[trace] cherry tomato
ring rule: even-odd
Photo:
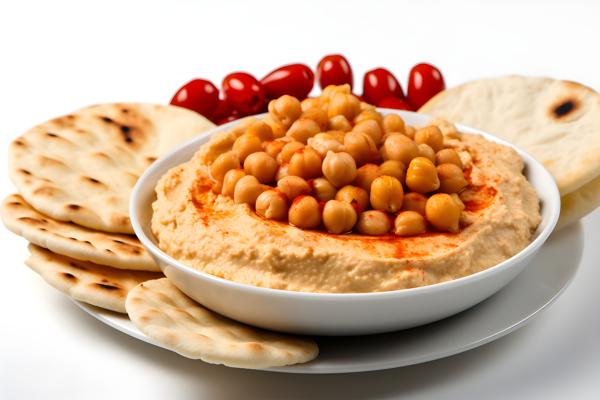
[[[236,72],[228,75],[223,79],[222,87],[225,101],[229,103],[233,109],[237,111],[242,115],[246,115],[255,114],[261,111],[265,107],[266,101],[266,93],[261,83],[256,80],[252,75],[242,72]]]
[[[232,109],[231,105],[224,99],[223,98],[219,98],[217,107],[216,108],[212,115],[211,120],[215,123],[231,115],[236,111]]]
[[[230,115],[215,122],[218,125],[222,125],[229,122],[239,119],[240,117],[239,115],[233,114],[234,115]]]
[[[377,105],[378,107],[396,109],[402,110],[415,111],[415,108],[405,100],[394,97],[389,97],[380,101]]]
[[[350,64],[344,56],[337,54],[329,55],[322,58],[318,64],[317,69],[317,78],[322,89],[330,85],[334,85],[349,84],[352,88],[353,82],[353,73]]]
[[[445,89],[445,84],[444,79],[440,71],[433,65],[425,63],[421,63],[414,66],[410,71],[407,95],[409,101],[415,108],[419,108],[435,95]]]
[[[287,94],[302,100],[306,98],[312,89],[314,84],[314,75],[311,69],[306,64],[290,64],[281,67],[271,72],[261,79],[261,83],[265,89],[268,98],[275,99]]]
[[[213,113],[217,107],[219,101],[218,94],[218,90],[210,81],[202,79],[195,79],[188,82],[177,91],[171,100],[170,104],[186,108],[197,112],[208,118],[212,117]]]
[[[369,104],[377,104],[385,98],[392,97],[403,99],[404,95],[401,85],[395,77],[389,70],[382,68],[377,68],[367,72],[364,76],[363,81],[363,97]]]

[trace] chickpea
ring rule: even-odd
[[[454,124],[448,121],[442,119],[436,118],[429,123],[437,126],[445,137],[453,138],[456,139],[460,137],[459,132]]]
[[[314,120],[310,119],[306,119],[302,118],[295,121],[291,126],[285,135],[299,142],[306,144],[308,139],[312,137],[321,131],[320,127]]]
[[[225,174],[228,170],[240,168],[240,162],[237,153],[233,151],[230,151],[225,153],[220,154],[213,162],[210,167],[210,175],[213,179],[218,181],[222,181]]]
[[[355,160],[351,155],[345,152],[335,153],[329,150],[322,164],[322,171],[324,176],[336,187],[342,187],[352,182],[356,177],[357,172]]]
[[[380,176],[374,180],[371,186],[370,198],[371,206],[375,209],[395,213],[401,209],[403,200],[403,187],[399,180],[393,177],[387,176]]]
[[[321,105],[328,105],[337,94],[351,94],[351,86],[348,84],[344,84],[342,85],[329,85],[324,88],[320,96],[321,101]]]
[[[458,232],[459,228],[459,223],[461,211],[459,206],[450,195],[443,193],[433,194],[427,201],[426,208],[426,218],[435,228],[441,231],[454,232]]]
[[[374,108],[372,109],[367,109],[363,110],[356,116],[354,120],[354,124],[357,125],[364,121],[371,120],[373,120],[377,122],[380,127],[380,129],[383,123],[383,119],[380,113],[378,113]]]
[[[408,137],[414,140],[416,130],[413,126],[407,125],[406,124],[404,134]]]
[[[387,134],[391,132],[395,132],[404,133],[405,131],[405,124],[403,118],[396,114],[387,114],[383,119],[383,131]]]
[[[389,160],[382,163],[379,167],[379,171],[380,175],[384,175],[393,177],[397,179],[401,182],[404,182],[405,178],[406,167],[402,162],[394,160]]]
[[[437,166],[437,173],[440,181],[440,185],[439,190],[444,193],[457,193],[467,186],[468,183],[464,177],[462,169],[454,164],[446,163],[448,164],[441,164]]]
[[[312,181],[312,186],[314,194],[317,199],[321,201],[328,201],[332,199],[336,196],[336,189],[327,179],[323,178],[317,178]]]
[[[304,148],[306,146],[300,142],[296,141],[292,141],[285,144],[280,152],[277,157],[277,162],[281,164],[285,163],[289,163],[294,153],[299,150]]]
[[[255,207],[256,213],[268,219],[279,220],[285,220],[288,213],[288,208],[287,199],[284,194],[283,194],[277,190],[267,190],[261,193],[257,198]]]
[[[275,138],[280,138],[284,136],[286,132],[286,127],[284,127],[282,123],[276,117],[272,115],[268,115],[262,120],[271,128],[274,139]]]
[[[419,151],[419,155],[428,159],[434,163],[435,163],[435,153],[432,148],[428,145],[423,143],[419,144],[418,145]]]
[[[263,150],[272,157],[277,158],[279,154],[287,143],[283,141],[279,140],[272,140],[274,141],[269,141],[263,142]]]
[[[463,165],[461,160],[457,152],[453,149],[446,148],[441,150],[436,153],[436,161],[435,159],[437,165],[444,164],[454,164],[458,166],[458,167],[462,169]]]
[[[278,190],[286,196],[289,200],[293,200],[297,197],[301,195],[305,195],[310,194],[311,188],[309,184],[303,178],[296,176],[287,176],[277,181],[277,186]]]
[[[394,223],[395,227],[394,233],[399,236],[414,236],[426,232],[426,225],[424,216],[417,212],[413,211],[403,211],[398,214],[396,218]]]
[[[290,175],[300,176],[301,177],[307,179],[315,178],[321,176],[322,160],[318,153],[313,149],[309,147],[305,147],[295,152],[290,159],[288,170]]]
[[[301,108],[303,112],[308,110],[312,108],[321,108],[321,99],[319,98],[307,98],[301,101]]]
[[[436,152],[440,151],[444,146],[444,141],[443,136],[440,130],[437,126],[432,125],[420,129],[415,132],[414,140],[418,144],[424,143],[428,145]]]
[[[265,190],[265,186],[261,184],[255,176],[251,175],[247,175],[240,178],[235,185],[234,194],[234,202],[238,204],[245,203],[249,204],[254,206],[259,195]]]
[[[285,163],[280,165],[277,171],[275,179],[278,181],[288,176],[290,176],[289,171],[289,163]]]
[[[425,209],[427,200],[426,196],[420,193],[410,192],[405,194],[402,207],[402,211],[414,211],[419,213],[425,216]]]
[[[360,187],[366,191],[370,191],[371,185],[374,179],[382,175],[380,172],[380,167],[374,164],[368,163],[358,168],[356,177],[353,185]]]
[[[288,127],[299,118],[302,112],[300,101],[295,97],[288,95],[283,95],[277,99],[270,101],[268,107],[269,113],[276,117],[281,122],[284,127]]]
[[[357,207],[357,212],[361,212],[367,209],[369,205],[369,195],[367,191],[358,187],[350,185],[346,185],[337,192],[335,196],[335,200],[343,201]]]
[[[279,166],[276,160],[265,152],[256,152],[249,155],[244,162],[244,170],[246,174],[255,176],[261,183],[268,183],[274,181],[277,170]]]
[[[243,163],[247,156],[253,153],[262,151],[262,144],[260,138],[256,135],[245,133],[237,138],[232,146],[232,150],[236,152],[241,163]]]
[[[455,202],[459,207],[462,212],[465,209],[465,205],[462,200],[457,193],[452,193],[450,195]]]
[[[219,181],[215,181],[212,183],[211,190],[216,194],[221,194],[222,192],[223,186],[223,182]]]
[[[348,132],[344,138],[344,145],[347,151],[355,160],[357,165],[361,165],[368,162],[374,161],[377,157],[377,148],[371,137],[364,133],[360,132]]]
[[[360,102],[357,97],[351,94],[337,93],[331,99],[329,103],[328,111],[328,115],[330,118],[337,115],[342,115],[346,117],[349,121],[354,119],[354,118],[360,111]]]
[[[344,138],[347,132],[335,130],[330,130],[326,132],[324,132],[331,136],[340,143],[343,144],[344,142]]]
[[[325,205],[323,211],[323,222],[328,232],[336,234],[346,233],[352,230],[357,220],[357,214],[353,207],[348,203],[336,200],[329,200]]]
[[[272,128],[268,124],[261,120],[262,121],[256,121],[251,124],[246,130],[247,134],[255,135],[260,138],[261,141],[270,141],[274,139],[273,132]]]
[[[368,135],[372,138],[375,144],[380,144],[381,140],[383,134],[380,126],[377,121],[370,119],[372,120],[365,120],[355,125],[352,130],[354,131],[366,133]]]
[[[305,111],[301,114],[301,119],[310,119],[316,122],[319,126],[321,131],[325,131],[328,126],[329,120],[327,111],[321,108],[312,108]]]
[[[336,152],[340,152],[344,151],[344,147],[333,135],[326,133],[318,133],[313,137],[308,139],[308,146],[309,146],[317,151],[321,157],[325,157],[329,151]]]
[[[314,197],[308,196],[300,196],[295,199],[289,209],[288,218],[289,223],[301,229],[312,229],[318,227],[321,223],[321,213],[318,202]]]
[[[391,224],[390,219],[386,213],[378,210],[371,210],[360,213],[356,227],[357,231],[362,234],[371,235],[376,236],[385,234],[389,232],[391,228]]]
[[[403,135],[392,135],[386,139],[382,148],[382,153],[384,160],[394,160],[402,162],[404,165],[408,165],[412,159],[419,156],[419,150],[417,144],[411,139]]]
[[[435,165],[428,159],[423,157],[416,157],[410,163],[406,175],[406,185],[413,191],[420,193],[427,193],[436,190],[440,187],[440,182]]]
[[[337,130],[341,131],[346,132],[350,131],[352,128],[352,126],[345,116],[341,115],[337,115],[335,116],[330,118],[328,122],[328,128],[332,130]]]
[[[227,171],[223,179],[223,184],[221,193],[226,196],[233,197],[236,184],[242,177],[246,176],[245,172],[241,169],[234,169]]]

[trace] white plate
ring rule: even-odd
[[[460,353],[495,340],[523,326],[556,300],[571,281],[579,265],[583,247],[583,233],[579,223],[552,235],[529,266],[505,288],[485,301],[470,309],[447,319],[420,327],[388,334],[348,337],[329,337],[317,338],[321,353],[317,359],[309,363],[286,367],[267,369],[271,371],[291,373],[312,373],[317,374],[359,372],[387,369],[421,363]],[[94,317],[116,329],[136,338],[155,345],[161,346],[139,331],[125,316],[81,303],[75,303]]]

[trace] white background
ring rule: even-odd
[[[311,1],[269,2],[131,1],[67,2],[58,0],[35,3],[27,1],[3,2],[0,8],[0,156],[4,162],[9,141],[36,123],[89,104],[118,101],[168,102],[174,91],[189,78],[206,76],[218,85],[224,75],[233,70],[248,70],[259,77],[281,64],[304,61],[313,67],[324,54],[340,51],[350,59],[359,83],[365,70],[382,65],[395,72],[406,88],[406,75],[413,64],[427,60],[441,67],[449,86],[481,77],[515,73],[549,76],[579,81],[600,91],[600,67],[597,43],[600,38],[600,5],[580,1],[544,2],[505,1],[490,5],[464,1],[433,2],[351,1],[339,2]],[[0,341],[0,399],[132,398],[397,398],[600,398],[600,264],[600,211],[583,220],[585,239],[583,259],[576,279],[556,304],[530,325],[505,338],[465,354],[417,366],[375,373],[329,376],[293,376],[228,369],[189,360],[121,335],[86,315],[22,264],[26,255],[25,242],[1,228]],[[1,196],[14,191],[4,171],[0,172]]]

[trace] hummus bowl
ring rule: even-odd
[[[156,198],[155,188],[160,178],[172,168],[189,160],[210,137],[213,133],[228,129],[241,122],[234,121],[203,134],[180,146],[154,163],[139,179],[133,191],[130,202],[130,216],[135,233],[154,258],[166,276],[183,292],[208,308],[228,317],[251,325],[283,332],[317,335],[355,335],[380,333],[410,328],[443,319],[469,308],[491,296],[510,282],[527,266],[554,229],[560,212],[560,196],[554,180],[542,165],[525,152],[506,142],[491,135],[472,128],[456,125],[462,133],[482,135],[485,139],[511,147],[522,157],[525,167],[523,172],[535,190],[540,200],[541,221],[529,244],[517,254],[498,264],[482,271],[457,279],[420,287],[389,291],[365,293],[323,293],[301,292],[260,287],[231,281],[200,271],[173,258],[160,249],[151,229],[152,205]],[[426,115],[403,111],[379,109],[382,114],[397,113],[410,125],[426,125],[431,118]]]

